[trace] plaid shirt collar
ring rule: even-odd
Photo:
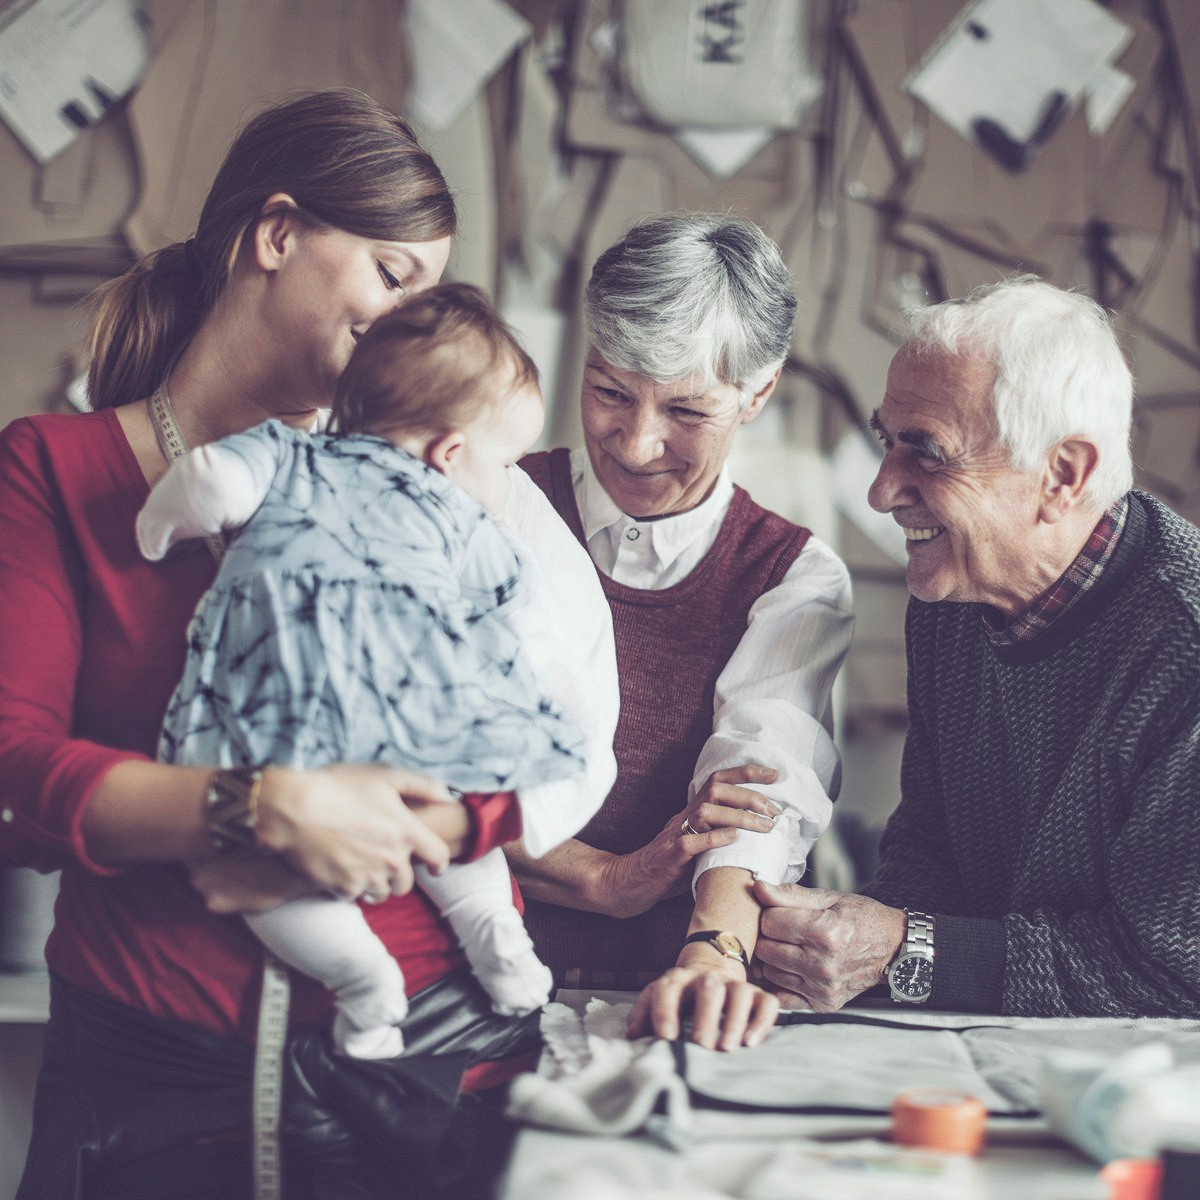
[[[1087,542],[1069,568],[1043,597],[1028,611],[1010,621],[996,610],[989,607],[983,610],[984,629],[993,645],[1013,645],[1028,642],[1040,635],[1065,613],[1097,582],[1115,550],[1125,525],[1129,506],[1127,497],[1122,497],[1102,517],[1090,535]]]

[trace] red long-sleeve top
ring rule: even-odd
[[[84,415],[47,415],[17,420],[0,433],[0,860],[64,870],[46,957],[52,972],[71,983],[154,1014],[251,1039],[257,1008],[263,949],[238,916],[213,916],[176,864],[111,870],[90,859],[81,835],[81,821],[93,790],[107,771],[123,760],[153,758],[163,711],[183,668],[186,627],[196,603],[215,575],[215,563],[202,541],[183,547],[158,564],[142,560],[134,538],[135,519],[149,488],[113,410]],[[400,962],[411,994],[437,980],[462,961],[450,929],[424,897],[417,892],[364,908],[369,923]],[[520,835],[520,815],[511,792],[471,799],[475,856]],[[317,983],[294,975],[292,1024],[308,1027],[328,1021],[329,998]]]

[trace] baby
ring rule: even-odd
[[[307,769],[337,762],[384,762],[427,772],[463,792],[519,790],[525,835],[547,847],[579,830],[599,805],[611,779],[588,782],[581,731],[534,677],[522,642],[541,643],[559,618],[540,597],[536,563],[489,514],[502,515],[519,471],[510,469],[540,435],[545,416],[535,366],[478,289],[452,283],[419,294],[373,325],[357,344],[335,394],[330,433],[306,435],[275,421],[197,449],[180,459],[153,490],[137,520],[142,554],[159,560],[177,540],[235,531],[214,583],[190,622],[185,672],[167,708],[158,752],[162,761],[229,767],[263,763]],[[333,1033],[339,1051],[358,1058],[391,1057],[404,1049],[399,1025],[408,1010],[401,970],[352,903],[321,895],[245,917],[254,933],[281,959],[332,989],[337,1005]],[[545,1004],[552,984],[514,907],[507,865],[499,849],[437,877],[418,867],[418,883],[446,916],[499,1013],[522,1014]],[[569,656],[554,654],[555,695],[570,707],[588,681],[570,678]],[[569,812],[552,812],[542,785],[568,777]]]

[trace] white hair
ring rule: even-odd
[[[743,409],[768,383],[787,357],[797,303],[789,275],[778,247],[756,224],[736,216],[712,214],[664,214],[640,222],[597,259],[586,291],[585,314],[591,346],[611,365],[664,383],[696,375],[705,389],[722,382],[739,387]]]
[[[1131,431],[1133,380],[1106,311],[1086,295],[1056,287],[1032,275],[1019,275],[973,289],[965,298],[905,311],[904,345],[918,351],[934,349],[957,355],[984,354],[994,363],[996,373],[991,400],[998,437],[1016,471],[1038,470],[1051,447],[1070,436],[1082,436],[1097,445],[1100,459],[1083,492],[1084,503],[1098,510],[1106,509],[1132,487]]]

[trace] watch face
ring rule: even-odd
[[[726,932],[720,932],[712,940],[721,953],[729,957],[741,959],[745,951],[740,941],[734,934]]]
[[[933,964],[930,958],[920,955],[909,955],[901,958],[893,966],[890,977],[891,986],[898,992],[910,998],[917,999],[929,995],[932,989],[933,977]]]

